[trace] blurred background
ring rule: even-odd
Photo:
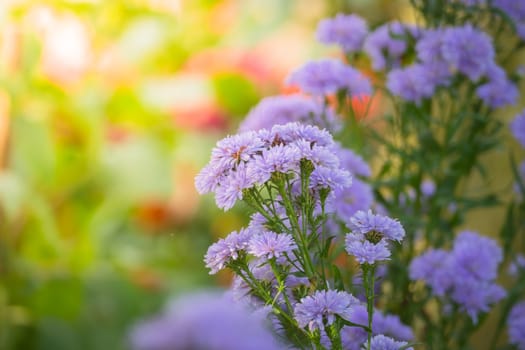
[[[285,1],[275,0],[52,0],[42,1],[0,0],[0,349],[125,349],[129,329],[137,321],[158,311],[169,297],[198,288],[228,285],[229,275],[208,276],[202,260],[209,244],[246,222],[246,211],[241,207],[225,214],[215,207],[212,196],[198,197],[193,184],[194,175],[208,161],[211,148],[218,139],[234,131],[246,112],[264,96],[287,92],[281,81],[294,68],[312,58],[337,54],[337,48],[323,48],[314,40],[317,20],[340,11],[356,11],[372,24],[403,16],[403,2],[356,0],[352,1],[334,0]]]

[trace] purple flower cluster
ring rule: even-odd
[[[395,315],[385,314],[375,309],[373,316],[372,323],[372,335],[385,335],[398,340],[407,341],[414,339],[414,335],[411,328],[407,326],[400,321],[399,317]],[[360,350],[360,345],[367,341],[367,333],[363,328],[346,326],[341,330],[341,335],[344,349],[351,350]],[[368,325],[368,315],[365,304],[354,306],[354,310],[350,318],[350,322],[361,325]]]
[[[449,251],[431,249],[413,260],[410,266],[410,278],[414,280],[422,280],[432,288],[433,293],[437,296],[449,295],[451,299],[462,307],[476,323],[479,312],[488,312],[491,305],[497,302],[505,296],[505,290],[494,282],[497,276],[498,266],[502,260],[502,251],[495,241],[471,231],[463,231],[455,239],[453,249]]]
[[[393,339],[386,336],[380,334],[373,337],[370,343],[370,347],[368,347],[368,342],[364,343],[361,349],[367,350],[365,349],[378,350],[398,350],[401,348],[408,350],[413,350],[413,348],[411,347],[406,348],[407,342],[397,341]]]
[[[393,69],[388,75],[386,85],[389,90],[395,95],[400,97],[408,101],[412,101],[419,103],[422,99],[431,97],[435,93],[436,82],[432,81],[433,77],[427,67],[421,64],[416,64],[408,67]]]
[[[235,231],[231,233],[225,238],[220,240],[209,247],[204,259],[207,268],[210,268],[210,274],[214,274],[222,269],[232,260],[237,260],[240,254],[244,253],[248,247],[248,244],[253,235],[252,231],[247,229],[241,229],[239,232]]]
[[[478,97],[486,104],[494,108],[499,108],[507,105],[511,105],[515,104],[519,96],[519,92],[517,86],[507,78],[505,71],[500,67],[494,64],[489,67],[487,74],[488,81],[478,87],[476,90]]]
[[[524,110],[514,118],[510,125],[511,131],[513,135],[520,144],[524,147],[525,147],[525,110]]]
[[[398,22],[391,22],[377,28],[366,37],[363,48],[372,61],[372,68],[376,71],[378,71],[389,68],[395,68],[400,66],[402,57],[406,52],[408,48],[406,37],[410,37],[414,38],[418,36],[418,30],[417,28],[405,25]]]
[[[405,235],[405,231],[399,221],[377,214],[373,214],[370,210],[367,212],[359,211],[349,220],[348,227],[352,232],[347,234],[345,240],[345,247],[347,252],[355,257],[360,264],[373,264],[379,261],[388,260],[390,256],[389,241],[401,241]]]
[[[278,234],[271,231],[266,231],[256,235],[250,240],[249,245],[248,252],[256,257],[267,259],[278,258],[293,251],[297,247],[292,236],[284,233]]]
[[[491,39],[487,34],[467,24],[461,27],[452,27],[442,30],[443,37],[441,47],[441,54],[445,62],[454,69],[465,75],[473,81],[476,81],[486,74],[488,69],[494,62],[495,54]]]
[[[525,301],[522,301],[514,306],[511,311],[507,319],[508,332],[509,338],[509,343],[516,345],[519,350],[525,350]]]
[[[360,51],[362,47],[365,38],[368,33],[368,27],[366,21],[360,17],[354,14],[346,15],[339,13],[333,18],[325,19],[320,22],[317,29],[317,37],[320,42],[326,44],[336,44],[340,46],[345,53],[352,53]]]
[[[292,122],[297,122],[315,125],[329,130],[335,132],[341,129],[341,122],[331,108],[315,100],[299,95],[282,95],[278,96],[267,97],[261,100],[249,113],[239,127],[240,132],[251,131],[256,131],[262,129],[268,129],[277,124],[286,124]]]
[[[316,291],[313,295],[302,298],[300,302],[295,305],[294,312],[294,316],[300,327],[307,327],[311,331],[318,329],[324,330],[325,324],[330,325],[335,321],[337,316],[347,320],[350,320],[354,307],[360,304],[359,300],[350,294],[342,291],[330,290]]]
[[[316,61],[310,61],[290,74],[287,80],[288,84],[297,86],[303,91],[314,96],[325,96],[334,94],[340,91],[344,91],[348,96],[356,97],[369,96],[372,92],[370,80],[357,70],[335,59],[323,59]]]
[[[226,210],[231,208],[238,200],[243,199],[244,191],[263,184],[270,180],[272,174],[279,173],[291,175],[292,180],[299,178],[301,160],[306,160],[311,162],[314,168],[310,180],[311,189],[326,188],[333,189],[351,186],[351,175],[339,167],[339,160],[335,152],[335,146],[331,134],[314,126],[290,123],[285,125],[275,125],[271,130],[263,129],[256,131],[251,131],[227,137],[219,142],[212,151],[211,161],[201,171],[197,176],[195,181],[196,187],[199,193],[215,192],[217,206]]]
[[[260,258],[259,263],[261,264],[266,261],[273,258],[279,258],[293,251],[297,246],[292,236],[284,233],[279,234],[271,231],[256,231],[251,228],[245,228],[231,233],[225,238],[218,241],[210,246],[205,256],[206,267],[210,268],[210,274],[214,274],[221,270],[229,263],[238,259],[243,254],[250,254],[255,257]]]
[[[519,94],[516,86],[508,79],[504,70],[495,63],[495,54],[491,39],[488,35],[467,23],[466,25],[458,27],[451,27],[426,30],[416,44],[417,62],[409,67],[394,69],[387,75],[387,86],[393,94],[406,100],[417,103],[433,95],[437,87],[449,85],[454,74],[459,73],[464,75],[475,83],[484,78],[476,90],[478,97],[486,104],[493,108],[497,108],[516,103]]]
[[[232,301],[229,297],[215,293],[202,294],[182,297],[172,302],[163,313],[149,320],[144,321],[136,325],[132,331],[130,337],[131,348],[135,350],[162,350],[185,349],[230,350],[285,349],[275,339],[273,335],[264,325],[264,319],[260,315],[252,313]]]

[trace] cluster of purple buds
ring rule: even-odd
[[[456,237],[452,250],[430,249],[412,261],[410,267],[410,279],[415,280],[422,280],[432,288],[433,294],[439,297],[447,296],[458,305],[477,323],[478,313],[489,311],[490,307],[505,296],[505,290],[495,282],[498,272],[498,267],[503,258],[502,251],[495,241],[471,231],[463,231]]]

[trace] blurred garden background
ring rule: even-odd
[[[210,243],[240,225],[245,218],[237,212],[222,213],[211,203],[212,197],[199,198],[194,188],[194,176],[206,161],[216,140],[235,130],[242,117],[261,97],[285,91],[282,82],[291,69],[328,51],[313,40],[317,20],[342,10],[357,10],[373,23],[401,13],[399,5],[386,1],[333,1],[181,0],[59,0],[37,1],[1,0],[0,5],[0,349],[125,349],[130,326],[158,310],[170,296],[198,288],[228,284],[228,276],[209,277],[201,259]]]
[[[337,0],[52,0],[42,1],[0,0],[0,349],[127,349],[127,334],[134,323],[158,311],[170,297],[199,288],[229,285],[229,274],[209,276],[202,260],[209,244],[247,222],[243,207],[224,213],[215,207],[212,196],[199,197],[194,188],[194,176],[209,159],[210,150],[217,140],[235,131],[245,114],[264,96],[293,92],[282,83],[289,72],[309,59],[337,54],[339,50],[323,47],[314,40],[317,21],[341,11],[355,12],[366,18],[371,26],[392,19],[410,20],[405,1]]]

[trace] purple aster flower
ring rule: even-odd
[[[258,130],[265,128],[268,129],[277,124],[285,124],[291,122],[298,122],[315,125],[333,131],[338,131],[341,127],[341,121],[330,107],[312,99],[299,95],[281,95],[277,96],[267,97],[261,100],[249,113],[239,127],[239,131]]]
[[[453,281],[449,267],[449,261],[450,253],[440,249],[430,249],[423,254],[413,259],[409,268],[409,275],[412,280],[422,280],[432,288],[434,295],[442,296],[452,287]]]
[[[456,237],[451,255],[451,263],[456,273],[461,275],[460,279],[467,275],[481,281],[487,281],[494,280],[497,276],[498,270],[498,266],[501,262],[503,258],[503,254],[502,250],[494,240],[480,235],[474,232],[468,231],[463,231]]]
[[[287,173],[291,172],[300,173],[300,163],[301,155],[298,149],[290,145],[277,145],[267,150],[264,150],[260,155],[256,157],[254,162],[249,165],[248,172],[249,176],[253,177],[258,184],[262,184],[269,180],[273,173]]]
[[[472,319],[475,324],[480,312],[488,312],[491,306],[500,300],[506,295],[505,290],[494,282],[499,264],[502,260],[502,253],[501,249],[494,240],[481,236],[474,232],[464,231],[456,237],[452,251],[448,253],[442,250],[430,250],[413,260],[410,266],[410,279],[421,279],[431,286],[435,295],[440,296],[449,295],[452,301],[459,305]]]
[[[424,65],[416,64],[405,68],[394,69],[388,73],[386,85],[393,94],[402,98],[405,100],[418,103],[423,99],[431,97],[434,93],[436,85],[436,82],[432,80],[428,70]]]
[[[317,37],[320,42],[326,44],[337,44],[343,49],[345,53],[352,53],[360,51],[362,47],[365,38],[368,33],[368,29],[366,21],[356,14],[346,15],[339,13],[333,18],[325,19],[320,22],[317,29]]]
[[[382,70],[386,68],[396,67],[400,66],[401,58],[406,52],[408,47],[407,43],[404,39],[405,36],[418,37],[418,30],[414,27],[407,26],[397,22],[391,22],[379,27],[369,34],[364,43],[364,50],[370,57],[372,61],[372,68],[376,71]]]
[[[408,344],[407,342],[397,341],[381,334],[375,336],[371,339],[370,346],[370,350],[398,350]],[[362,349],[368,349],[368,341],[362,345]],[[414,350],[410,347],[405,350]]]
[[[210,246],[205,256],[206,267],[211,268],[210,274],[214,274],[225,267],[231,260],[236,260],[242,252],[246,251],[249,242],[253,234],[250,230],[242,229],[241,230],[232,232],[225,238],[218,241]]]
[[[525,350],[525,300],[513,306],[507,319],[508,332],[509,338],[509,343],[516,345],[519,350]]]
[[[464,311],[469,315],[474,323],[477,323],[478,315],[481,312],[487,312],[490,310],[490,306],[498,302],[506,296],[505,290],[500,286],[494,283],[481,281],[482,282],[469,278],[462,278],[456,281],[451,296],[452,300],[459,304]]]
[[[232,208],[235,204],[237,200],[241,200],[243,197],[243,191],[252,187],[256,184],[258,179],[250,174],[247,170],[248,170],[244,163],[237,165],[236,170],[232,171],[226,176],[222,180],[220,184],[215,191],[216,195],[215,197],[217,206],[225,211]]]
[[[215,163],[229,169],[242,162],[247,162],[256,154],[264,148],[264,143],[257,135],[255,132],[246,132],[237,135],[229,136],[219,141],[214,149],[212,150],[211,163]]]
[[[203,194],[211,192],[216,190],[221,182],[225,177],[226,172],[224,167],[221,167],[214,163],[210,163],[201,170],[195,179],[195,186],[199,194]]]
[[[511,131],[516,140],[524,147],[525,147],[525,108],[523,111],[514,118],[510,125]]]
[[[299,326],[303,328],[307,326],[310,331],[317,329],[324,330],[324,323],[331,325],[338,316],[349,321],[352,313],[353,307],[360,303],[357,299],[347,292],[332,290],[316,291],[312,296],[303,297],[299,303],[295,305],[294,314]]]
[[[285,349],[275,339],[271,332],[265,328],[263,315],[251,313],[227,297],[216,293],[202,293],[197,295],[185,296],[173,301],[163,313],[151,319],[140,322],[132,330],[130,337],[131,348],[135,350],[171,350],[175,349],[240,350],[275,349]]]
[[[280,234],[270,231],[267,231],[253,236],[249,243],[248,250],[249,253],[259,258],[263,258],[267,259],[278,258],[285,254],[290,253],[297,247],[291,235],[282,233]]]
[[[343,221],[352,216],[357,212],[361,210],[366,210],[372,206],[374,198],[371,186],[368,184],[358,179],[353,179],[350,187],[343,188],[341,189],[337,188],[334,193],[334,199],[332,202],[333,210],[339,218]]]
[[[270,138],[269,142],[272,144],[279,143],[287,144],[301,140],[307,141],[313,145],[325,147],[333,147],[334,142],[332,136],[327,130],[321,129],[315,126],[296,123],[289,123],[284,125],[275,125],[266,136]],[[265,132],[263,128],[259,133],[264,137]]]
[[[362,157],[358,155],[353,151],[349,149],[342,147],[340,144],[336,143],[335,151],[340,161],[340,164],[342,168],[348,171],[352,174],[358,176],[367,177],[371,176],[371,170],[369,166]]]
[[[401,241],[405,234],[404,228],[402,226],[397,220],[377,214],[373,214],[370,209],[368,212],[360,211],[350,218],[348,225],[353,234],[361,235],[368,239],[367,235],[380,236],[374,238],[385,238],[390,240]]]
[[[492,80],[484,84],[479,86],[476,90],[477,95],[484,103],[493,108],[498,108],[503,107],[509,105],[513,105],[517,102],[519,95],[519,91],[514,83],[507,79],[503,79],[501,80]]]
[[[421,38],[417,41],[416,46],[416,50],[418,59],[422,62],[426,64],[434,63],[439,62],[444,62],[445,60],[442,54],[442,48],[445,31],[444,29],[431,29],[423,32]]]
[[[323,167],[334,168],[339,167],[340,164],[337,155],[332,148],[322,147],[323,146],[312,145],[311,142],[304,140],[300,140],[292,144],[297,150],[299,152],[300,158],[308,160],[312,162],[315,167],[319,166]]]
[[[389,260],[391,252],[389,250],[387,241],[383,239],[376,243],[371,242],[353,234],[347,234],[345,240],[345,248],[348,253],[349,254],[355,257],[357,261],[361,264],[373,264],[380,261]]]
[[[310,177],[310,188],[322,188],[339,189],[343,189],[349,187],[352,183],[352,179],[350,173],[344,170],[331,168],[322,166],[317,166],[313,171]]]
[[[291,73],[287,80],[287,84],[296,85],[305,92],[317,96],[324,96],[333,94],[344,90],[349,96],[356,96],[371,95],[372,88],[369,80],[357,70],[335,59],[322,59],[324,60],[312,61],[307,63],[300,68]]]
[[[455,69],[469,77],[472,81],[476,81],[486,74],[489,67],[493,65],[495,54],[491,38],[486,34],[468,24],[462,27],[452,27],[445,30],[443,38],[442,49],[442,55],[446,62]]]

